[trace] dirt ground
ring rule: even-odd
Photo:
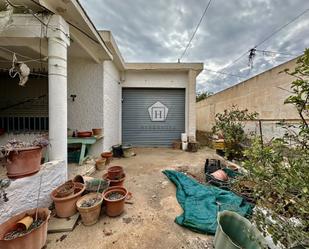
[[[63,248],[70,249],[76,248],[81,249],[91,248],[92,249],[102,248],[117,249],[151,248],[170,249],[199,249],[212,248],[213,237],[201,234],[195,233],[178,225],[174,221],[175,217],[183,212],[177,201],[175,194],[175,186],[160,172],[165,169],[175,169],[179,167],[186,169],[190,168],[190,172],[198,174],[202,172],[205,158],[215,156],[212,150],[204,148],[195,153],[184,152],[179,150],[175,150],[162,148],[141,148],[136,150],[137,156],[130,158],[114,159],[111,165],[120,165],[124,167],[126,175],[125,187],[133,194],[132,205],[126,203],[125,211],[120,217],[110,218],[102,214],[97,224],[87,227],[79,223],[72,232],[49,234],[47,240],[47,249],[59,249]],[[96,177],[101,177],[104,171],[99,172],[97,171],[92,175]]]

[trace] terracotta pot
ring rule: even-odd
[[[121,179],[124,173],[123,167],[121,166],[112,166],[108,168],[108,178],[111,180],[117,180]]]
[[[106,158],[106,162],[105,165],[109,165],[112,159],[113,155],[113,153],[111,152],[103,152],[102,154],[101,152],[101,157],[104,158]]]
[[[73,181],[71,180],[69,181],[68,181],[58,187],[57,187],[56,191],[57,193],[57,197],[65,197],[70,195],[74,193],[75,186]]]
[[[94,128],[93,127],[92,132],[94,136],[98,136],[102,135],[102,128]]]
[[[122,214],[124,210],[125,200],[127,198],[128,192],[125,187],[116,186],[114,187],[108,188],[103,194],[104,204],[105,202],[106,208],[106,214],[111,217],[115,217],[120,215]],[[122,195],[123,195],[123,197],[117,200],[112,200],[108,199],[108,196],[113,193],[118,193]]]
[[[103,179],[108,180],[111,187],[112,186],[123,186],[123,184],[125,180],[125,173],[123,173],[122,177],[120,179],[114,180],[113,180],[108,177],[108,173],[106,173],[103,175]]]
[[[104,170],[106,165],[106,158],[103,158],[96,160],[96,164],[94,165],[96,165],[96,169],[99,170]]]
[[[92,132],[90,131],[79,131],[81,132],[77,132],[77,137],[91,137],[92,136]]]
[[[48,223],[50,216],[50,211],[46,208],[38,208],[38,217],[44,220],[44,221],[40,226],[26,234],[17,238],[10,240],[4,240],[4,236],[15,228],[17,222],[24,218],[24,217],[29,216],[35,218],[36,209],[28,210],[24,212],[14,216],[4,223],[0,225],[0,248],[7,249],[23,249],[27,248],[36,249],[41,249],[46,244]]]
[[[37,173],[40,169],[42,153],[42,148],[40,147],[30,147],[28,148],[18,149],[18,151],[14,151],[10,152],[7,158],[6,168],[7,170],[7,176],[10,178],[20,178]]]
[[[51,194],[51,198],[52,198],[55,204],[56,212],[57,216],[61,218],[65,218],[69,217],[73,215],[77,212],[76,203],[81,196],[85,189],[85,185],[81,183],[75,183],[75,186],[74,193],[71,195],[64,197],[61,198],[57,197],[57,189],[53,190]]]
[[[103,201],[103,197],[101,194],[93,193],[89,193],[78,200],[76,204],[78,210],[81,215],[82,220],[83,224],[87,226],[95,224],[98,220],[100,215],[101,207]],[[94,205],[90,207],[83,207],[81,206],[84,201],[87,201],[92,199],[94,198],[99,198],[100,200]]]

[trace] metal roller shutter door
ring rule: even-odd
[[[134,146],[147,146],[151,147],[155,146],[162,147],[166,147],[171,146],[173,140],[180,139],[181,135],[185,130],[185,89],[157,89],[123,88],[122,96],[123,100],[122,107],[122,138],[123,144],[131,144]]]

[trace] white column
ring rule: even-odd
[[[49,23],[48,34],[48,75],[49,73],[48,81],[49,89],[48,87],[49,103],[49,138],[50,142],[49,157],[50,160],[63,160],[67,161],[67,47],[69,44],[69,28],[66,22],[59,15],[53,15]]]
[[[194,137],[195,139],[196,133],[196,81],[197,71],[193,70],[190,70],[188,74],[188,89],[187,87],[188,93],[187,99],[188,103],[188,113],[187,115],[188,119],[187,132],[188,136]]]

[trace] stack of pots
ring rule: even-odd
[[[107,173],[103,175],[104,179],[109,181],[111,187],[104,191],[103,194],[104,203],[106,206],[106,214],[111,217],[113,217],[118,216],[122,214],[124,210],[124,206],[126,198],[127,198],[128,192],[123,186],[123,185],[125,178],[125,174],[122,166],[112,166],[110,168],[109,166]]]
[[[182,150],[185,151],[187,150],[188,146],[188,137],[186,133],[182,133],[181,136],[182,146]]]
[[[103,152],[102,154],[101,152],[101,157],[106,160],[105,163],[105,165],[109,165],[112,159],[113,155],[113,153],[111,152]]]
[[[107,180],[110,182],[110,186],[123,186],[123,184],[125,180],[125,174],[123,168],[124,167],[118,166],[111,166],[110,168],[109,166],[107,173],[106,172],[103,176],[103,179]]]

